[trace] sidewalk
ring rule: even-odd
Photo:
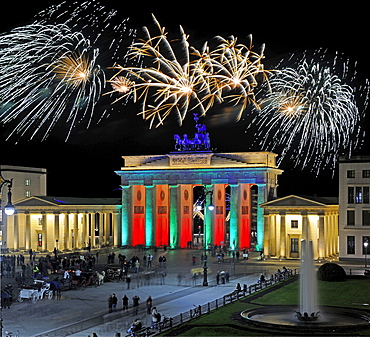
[[[181,287],[183,289],[178,290],[179,286],[166,285],[166,292],[170,286],[169,294],[173,291],[174,296],[169,296],[167,295],[159,298],[160,294],[156,294],[160,289],[153,289],[152,293],[156,295],[154,297],[154,301],[153,305],[157,307],[162,316],[173,317],[190,310],[196,306],[205,304],[210,301],[221,298],[225,295],[232,293],[237,283],[246,284],[256,284],[260,274],[252,274],[246,277],[234,278],[231,282],[217,286],[215,285],[211,285],[207,287],[200,285],[192,288],[187,291]],[[135,318],[139,318],[142,322],[144,326],[151,326],[151,316],[146,314],[144,309],[145,303],[144,303],[141,311],[138,316],[131,316],[129,320],[124,315],[119,313],[117,318],[109,322],[69,335],[72,337],[87,337],[89,334],[91,337],[94,332],[100,337],[106,337],[110,336],[114,337],[116,333],[120,333],[122,337],[126,335],[126,331],[134,319]],[[126,318],[124,321],[123,316]]]
[[[232,292],[238,283],[250,285],[257,282],[260,275],[266,268],[263,264],[249,265],[248,272],[244,272],[247,268],[243,262],[236,265],[231,273],[232,268],[230,264],[219,264],[210,258],[208,266],[211,273],[208,278],[209,286],[205,287],[201,285],[203,280],[199,278],[195,286],[183,284],[179,286],[177,276],[179,271],[189,273],[192,269],[191,258],[193,254],[199,254],[203,252],[179,250],[177,251],[157,252],[156,259],[160,255],[167,254],[167,276],[163,279],[157,278],[154,284],[143,286],[135,281],[131,282],[131,289],[127,290],[127,284],[122,282],[109,282],[97,287],[88,287],[84,291],[79,289],[63,291],[61,299],[43,299],[34,304],[27,300],[21,303],[16,302],[8,309],[2,309],[3,330],[11,331],[15,336],[17,329],[22,337],[43,336],[82,336],[86,337],[94,332],[100,337],[113,337],[117,331],[123,336],[135,318],[140,318],[145,326],[150,326],[151,317],[145,313],[145,303],[149,294],[153,299],[153,304],[161,314],[170,317],[176,316],[197,306],[214,300]],[[218,270],[229,270],[231,282],[215,286],[215,275]],[[114,292],[118,298],[117,312],[108,313],[108,296]],[[132,315],[132,298],[135,294],[140,297],[140,308],[138,316]],[[122,298],[126,294],[129,298],[129,312],[122,312]],[[202,265],[199,258],[197,267],[201,269]],[[18,290],[15,286],[14,294],[18,294]],[[101,261],[106,261],[102,256]],[[6,278],[2,280],[7,282]],[[164,280],[165,284],[161,284]]]

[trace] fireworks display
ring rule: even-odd
[[[254,139],[253,150],[271,151],[278,154],[278,164],[288,160],[303,168],[308,167],[318,172],[325,167],[333,168],[339,155],[349,155],[359,145],[369,90],[368,81],[358,87],[355,72],[348,59],[338,53],[331,55],[322,49],[291,54],[269,70],[265,69],[264,44],[256,51],[250,35],[243,45],[234,35],[227,38],[217,36],[199,46],[192,45],[190,37],[180,25],[178,35],[166,31],[153,15],[154,28],[143,27],[144,37],[136,38],[136,29],[128,28],[128,19],[119,20],[117,11],[107,9],[95,0],[52,6],[39,13],[31,24],[16,28],[0,35],[0,123],[7,131],[6,139],[22,137],[32,139],[39,135],[45,140],[58,123],[63,129],[67,140],[76,125],[89,126],[94,122],[98,122],[123,108],[130,101],[141,104],[140,115],[149,122],[149,128],[163,125],[166,118],[172,115],[176,116],[181,126],[189,111],[194,110],[202,117],[222,104],[234,106],[239,121],[244,115],[251,121],[246,131]]]
[[[357,103],[361,94],[366,108],[368,91],[368,86],[365,86],[361,92],[357,92],[349,83],[355,79],[349,77],[348,62],[337,58],[324,59],[325,52],[317,52],[310,56],[299,57],[299,61],[295,62],[290,61],[295,67],[283,67],[270,78],[269,88],[264,91],[260,100],[261,109],[257,113],[252,124],[259,126],[255,138],[259,140],[258,147],[264,150],[273,151],[279,154],[279,164],[287,157],[297,166],[311,168],[317,172],[328,166],[333,169],[339,155],[350,154],[361,138],[361,124],[364,112]],[[321,59],[316,59],[319,54]],[[343,70],[338,72],[338,68]]]
[[[82,4],[75,3],[72,7],[65,9],[63,5],[53,6],[39,14],[32,24],[17,28],[7,33],[0,35],[0,123],[9,125],[11,130],[6,138],[21,137],[32,139],[40,132],[42,139],[47,138],[51,131],[59,121],[67,124],[66,140],[70,135],[72,129],[79,123],[84,122],[88,127],[93,120],[97,104],[106,85],[105,73],[107,66],[104,62],[108,57],[110,67],[112,63],[125,58],[124,53],[119,54],[124,37],[124,33],[127,29],[123,23],[113,26],[111,21],[115,14],[115,11],[109,11],[95,3],[86,2]],[[95,119],[99,121],[106,112],[103,108]]]
[[[145,120],[150,120],[151,127],[156,119],[156,126],[163,124],[164,119],[173,111],[175,111],[181,124],[189,110],[196,109],[201,115],[205,115],[208,110],[217,102],[229,101],[236,105],[241,104],[240,114],[245,109],[250,100],[254,101],[253,96],[253,90],[258,84],[257,76],[265,73],[261,60],[263,59],[263,49],[260,54],[251,51],[252,46],[248,47],[237,43],[236,38],[232,37],[228,40],[219,38],[220,42],[214,51],[209,51],[206,44],[200,52],[189,44],[189,37],[180,26],[180,37],[171,41],[167,33],[154,18],[159,34],[152,36],[149,30],[145,27],[146,37],[132,45],[129,55],[133,58],[142,58],[144,65],[139,67],[130,67],[116,66],[117,72],[111,83],[115,83],[115,78],[127,75],[135,79],[135,84],[131,86],[136,95],[137,99],[143,98],[143,109],[141,113]],[[120,86],[115,86],[120,93]]]

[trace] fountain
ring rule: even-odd
[[[313,257],[312,241],[301,240],[301,261],[300,284],[300,302],[298,307],[286,305],[272,306],[268,306],[242,311],[241,315],[245,320],[241,321],[250,325],[269,329],[296,332],[297,330],[310,333],[335,331],[342,332],[364,328],[369,326],[370,318],[368,314],[360,310],[336,307],[319,307],[317,303],[317,296],[316,287],[317,281]]]
[[[307,242],[306,240],[301,240],[301,260],[300,283],[300,311],[296,311],[296,316],[300,321],[304,321],[308,322],[317,320],[319,316],[319,312],[317,310],[317,295],[316,284],[317,282],[314,265],[313,254],[312,241]]]

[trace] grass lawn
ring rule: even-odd
[[[262,336],[277,335],[277,333],[261,329],[253,328],[239,323],[231,318],[232,314],[239,313],[244,310],[251,309],[256,307],[276,305],[298,305],[299,301],[299,281],[297,277],[297,280],[278,289],[268,292],[262,291],[261,296],[249,302],[244,302],[240,300],[191,321],[169,331],[163,333],[162,336]],[[364,310],[370,313],[370,307],[362,304],[370,304],[370,279],[360,278],[362,279],[347,279],[342,282],[330,282],[318,281],[318,299],[319,305],[347,307]],[[358,331],[356,335],[360,334],[370,336],[370,328],[362,331]],[[349,332],[348,335],[354,335]]]

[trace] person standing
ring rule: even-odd
[[[123,310],[126,311],[128,310],[129,300],[127,296],[125,294],[124,297],[122,299],[123,306]]]
[[[116,312],[116,309],[118,300],[115,294],[113,292],[112,299],[112,306],[113,312]]]
[[[147,263],[147,267],[151,267],[152,266],[152,262],[153,256],[150,254],[149,254],[147,259],[148,265]]]
[[[139,271],[140,264],[139,260],[136,260],[135,263],[135,273],[138,273]]]
[[[147,313],[147,314],[151,314],[152,308],[152,304],[153,302],[151,296],[149,295],[146,301]]]
[[[135,295],[132,299],[133,301],[134,315],[137,315],[138,314],[139,304],[140,299],[139,296]]]

